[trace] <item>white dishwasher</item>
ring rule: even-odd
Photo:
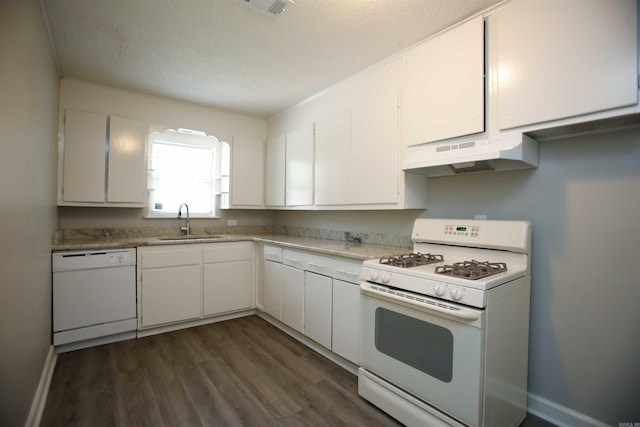
[[[58,353],[126,339],[135,338],[137,325],[136,312],[136,249],[118,249],[114,250],[79,251],[61,251],[52,253],[53,292],[53,343]]]

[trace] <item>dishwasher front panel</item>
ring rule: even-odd
[[[136,316],[136,307],[135,266],[126,266],[124,267],[100,268],[96,269],[58,272],[54,273],[54,291],[53,322],[54,332],[73,329],[137,317]]]
[[[58,252],[53,254],[53,343],[55,347],[72,343],[83,343],[71,349],[81,348],[126,338],[122,335],[135,336],[136,321],[136,282],[135,249],[88,252]]]

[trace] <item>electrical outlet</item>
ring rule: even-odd
[[[230,226],[237,226],[237,220],[235,220],[229,219],[231,220],[227,220],[227,225]]]

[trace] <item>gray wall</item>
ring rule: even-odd
[[[24,426],[50,348],[51,334],[51,236],[57,225],[57,213],[55,208],[58,93],[59,81],[41,13],[37,0],[3,0],[0,4],[0,123],[2,150],[0,158],[0,343],[0,426]]]
[[[411,223],[415,217],[473,218],[477,214],[487,215],[489,219],[526,219],[533,223],[532,282],[529,389],[534,398],[540,397],[611,425],[621,422],[640,422],[640,271],[637,267],[640,256],[640,129],[597,135],[584,136],[540,144],[540,167],[532,170],[433,178],[429,181],[429,209],[425,212],[377,212],[303,213],[281,212],[275,216],[276,225],[289,225],[395,234],[410,233]]]
[[[470,217],[476,214],[487,214],[489,218],[530,220],[533,224],[532,284],[529,392],[612,425],[622,422],[640,421],[640,279],[637,268],[640,255],[640,131],[633,130],[544,143],[540,144],[540,167],[533,171],[432,179],[430,183],[430,217]]]

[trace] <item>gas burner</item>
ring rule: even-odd
[[[463,278],[471,280],[475,280],[503,272],[507,271],[507,267],[506,263],[496,262],[481,262],[474,260],[470,261],[457,262],[452,265],[439,266],[435,268],[435,273],[440,274]]]
[[[419,253],[411,253],[394,256],[386,256],[379,259],[380,264],[403,268],[407,268],[435,263],[439,262],[443,262],[443,255],[422,254],[418,252]]]

